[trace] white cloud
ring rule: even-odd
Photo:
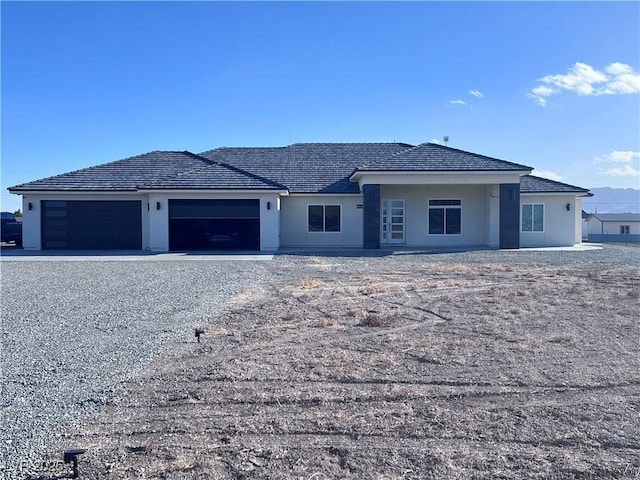
[[[564,177],[552,171],[535,169],[532,171],[532,175],[552,180],[557,181],[563,181]]]
[[[634,72],[631,66],[617,62],[612,63],[606,66],[603,73],[584,63],[576,62],[569,70],[567,74],[546,75],[538,80],[541,84],[531,90],[527,95],[541,106],[545,106],[549,97],[557,94],[564,90],[574,92],[582,96],[630,94],[640,93],[640,73]]]
[[[467,103],[465,101],[458,99],[454,100],[450,100],[449,102],[450,104],[459,105],[467,105]]]
[[[640,177],[640,170],[635,168],[630,165],[622,165],[624,166],[609,169],[601,172],[604,175],[619,177]]]
[[[628,151],[621,151],[615,150],[608,154],[595,157],[594,159],[596,163],[603,164],[603,168],[599,173],[603,175],[619,177],[640,177],[640,152]]]
[[[635,159],[640,159],[640,152],[628,151],[618,151],[616,150],[607,155],[595,157],[596,162],[603,162],[626,163],[631,163]]]
[[[612,74],[615,75],[628,73],[632,73],[632,68],[628,65],[617,62],[614,62],[606,67],[605,69],[606,73]]]
[[[476,90],[470,90],[469,93],[473,96],[477,98],[483,98],[484,96],[480,91]]]
[[[538,86],[533,89],[528,93],[528,97],[534,99],[540,106],[545,106],[547,101],[546,97],[559,93],[559,89],[555,89],[545,86]]]

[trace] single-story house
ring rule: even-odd
[[[640,213],[594,213],[588,215],[587,219],[588,231],[588,242],[640,242]]]
[[[255,148],[218,148],[197,154],[185,151],[156,151],[10,187],[9,192],[23,196],[24,249],[144,249],[152,251],[213,250],[224,248],[270,251],[288,247],[320,248],[329,247],[377,249],[388,246],[426,247],[461,246],[514,249],[523,246],[563,246],[581,243],[581,198],[591,195],[587,189],[533,176],[531,167],[432,143],[413,145],[402,143],[299,143],[281,147]]]

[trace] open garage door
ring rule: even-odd
[[[223,249],[242,250],[260,250],[260,201],[251,199],[245,200],[209,199],[207,200],[169,200],[169,249],[174,251],[195,250],[219,250]]]
[[[89,201],[43,200],[41,204],[42,212],[42,249],[142,249],[141,201]]]

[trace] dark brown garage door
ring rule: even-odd
[[[170,250],[178,251],[189,250],[220,250],[224,249],[241,250],[260,250],[260,215],[259,200],[234,200],[212,199],[210,200],[169,200],[169,242]]]
[[[142,249],[142,239],[141,201],[57,201],[47,200],[41,202],[42,212],[42,249]]]

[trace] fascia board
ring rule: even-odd
[[[22,195],[49,195],[53,194],[58,195],[65,195],[69,194],[71,195],[78,194],[76,195],[99,194],[134,194],[141,193],[139,189],[116,190],[103,190],[95,189],[77,190],[79,189],[71,190],[58,189],[36,190],[18,190],[18,191],[10,189],[9,192],[13,194]]]
[[[542,191],[540,192],[521,192],[520,195],[523,196],[565,196],[586,197],[590,197],[594,194],[583,192],[546,192]]]
[[[434,184],[443,183],[440,179],[448,177],[453,178],[467,176],[477,176],[481,178],[485,178],[489,176],[493,176],[498,178],[498,182],[481,181],[477,183],[500,183],[510,177],[515,180],[521,176],[530,174],[531,170],[489,170],[449,171],[423,171],[417,170],[415,171],[356,171],[350,178],[351,181],[360,183],[362,186],[362,180],[366,177],[378,178],[383,177],[388,177],[400,179],[404,179],[408,178],[410,181],[398,182],[404,184]],[[424,182],[425,178],[429,178],[430,182]],[[474,182],[462,182],[471,184]],[[422,177],[422,182],[418,177]],[[374,181],[370,183],[379,183]],[[391,184],[393,182],[384,182]]]
[[[332,197],[355,196],[362,196],[361,192],[336,193],[324,193],[318,192],[302,193],[298,192],[289,194],[289,196],[294,197],[308,197],[312,196],[323,197]]]
[[[288,196],[289,194],[288,190],[260,189],[139,189],[138,191],[142,193],[165,194],[169,193],[190,194],[222,193],[245,194],[258,193],[263,194],[267,193],[272,194],[278,194],[282,196]]]
[[[13,191],[9,190],[11,194],[24,195],[81,195],[100,194],[111,195],[134,194],[146,194],[153,193],[157,194],[168,193],[236,193],[244,194],[253,193],[265,194],[264,193],[278,194],[282,196],[289,196],[289,190],[255,189],[246,189],[242,190],[232,189],[140,189],[135,190],[29,190]]]

